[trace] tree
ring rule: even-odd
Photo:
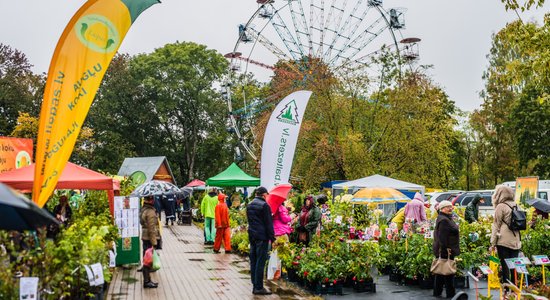
[[[484,101],[483,108],[472,115],[472,124],[481,136],[480,153],[486,153],[485,162],[481,162],[483,168],[487,173],[492,172],[491,180],[493,184],[522,175],[531,175],[548,176],[550,154],[547,150],[546,135],[546,120],[550,112],[546,102],[550,83],[548,67],[550,63],[550,55],[547,50],[550,45],[550,18],[547,14],[542,25],[517,21],[509,24],[493,37],[493,45],[488,57],[490,64],[485,74],[486,86],[483,93]]]
[[[528,10],[533,7],[538,8],[543,6],[545,1],[546,0],[526,0],[522,1],[514,0],[501,0],[501,2],[505,4],[506,11],[507,10],[518,10],[518,9],[522,11]]]
[[[43,76],[39,76],[32,73],[31,68],[32,67],[25,54],[16,49],[14,49],[7,45],[0,43],[0,115],[3,115],[0,119],[0,136],[8,136],[14,129],[20,112],[26,112],[34,116],[38,115],[40,99],[42,98],[44,82]]]
[[[88,162],[93,161],[92,147],[95,143],[93,136],[93,131],[88,127],[83,127],[76,142],[71,156],[70,161],[80,165],[89,166]],[[39,118],[32,116],[28,113],[21,113],[17,119],[16,126],[9,136],[21,138],[28,138],[33,139],[33,149],[36,149],[36,139],[38,132]]]
[[[89,162],[91,168],[116,173],[126,157],[158,155],[160,137],[157,133],[158,121],[151,112],[154,106],[149,102],[144,100],[144,91],[138,80],[134,78],[130,68],[130,62],[132,58],[128,55],[115,55],[99,89],[86,122],[93,130],[96,143],[93,147],[94,159]]]
[[[145,118],[143,125],[147,133],[147,143],[141,146],[148,147],[149,151],[135,151],[139,154],[154,152],[158,155],[166,155],[175,167],[173,168],[179,179],[185,181],[197,177],[206,178],[225,168],[231,160],[231,150],[226,129],[226,109],[220,94],[215,88],[227,70],[227,62],[223,56],[205,46],[189,42],[168,44],[150,54],[137,55],[129,61],[130,78],[138,83],[139,94],[134,96],[145,111],[137,118]],[[126,98],[132,105],[136,107],[136,101]],[[127,132],[125,136],[135,133]],[[119,111],[112,113],[123,113]]]

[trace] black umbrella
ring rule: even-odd
[[[547,200],[545,199],[535,198],[533,199],[527,200],[526,203],[540,211],[547,213],[550,213],[550,202]]]
[[[16,230],[20,231],[27,230],[34,230],[43,226],[59,223],[50,213],[42,209],[28,199],[22,194],[10,188],[4,184],[0,183],[0,215],[2,216],[0,219],[0,229],[5,230]]]

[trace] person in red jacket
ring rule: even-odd
[[[223,240],[224,244],[225,253],[231,253],[231,242],[230,238],[231,232],[229,218],[229,212],[227,204],[225,202],[226,195],[221,192],[218,196],[218,203],[215,208],[215,221],[216,233],[214,245],[214,252],[218,254]]]

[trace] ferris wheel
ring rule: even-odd
[[[224,55],[230,62],[230,74],[222,86],[222,96],[226,100],[229,113],[228,130],[238,138],[240,144],[236,148],[237,156],[243,156],[242,149],[257,161],[256,152],[259,147],[254,128],[256,117],[261,112],[274,106],[276,102],[300,87],[300,83],[320,72],[327,72],[336,78],[341,78],[355,74],[360,74],[375,78],[381,74],[372,69],[372,59],[382,52],[391,52],[405,60],[412,61],[418,58],[418,43],[421,39],[413,38],[404,39],[401,32],[405,27],[404,8],[383,8],[383,0],[257,0],[258,8],[247,22],[239,25],[237,39],[233,51]],[[244,87],[249,80],[270,81],[275,77],[289,82],[278,86],[276,90],[271,90],[268,94],[260,97]],[[234,88],[238,85],[243,87],[240,91]]]

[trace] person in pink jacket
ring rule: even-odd
[[[405,218],[414,220],[417,224],[423,222],[427,220],[423,198],[421,194],[417,192],[414,197],[405,207]]]
[[[279,206],[277,210],[273,215],[273,224],[275,235],[275,237],[286,235],[288,236],[291,233],[292,229],[290,225],[291,219],[289,215],[286,206],[285,208],[284,203]]]

